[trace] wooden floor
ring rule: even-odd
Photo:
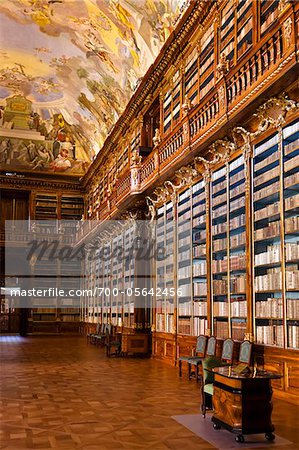
[[[172,415],[194,414],[199,412],[200,395],[198,387],[194,381],[180,380],[176,369],[154,360],[138,359],[106,358],[103,350],[87,345],[83,337],[2,337],[0,338],[1,352],[1,419],[0,449],[51,449],[122,450],[146,449],[159,450],[200,450],[214,448],[172,419]],[[298,411],[295,406],[275,400],[273,417],[277,434],[293,442],[293,445],[283,447],[285,450],[299,448],[298,425]]]

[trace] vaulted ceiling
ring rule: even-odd
[[[171,32],[185,2],[181,0],[6,0],[0,2],[0,104],[4,105],[6,98],[20,94],[33,102],[33,108],[45,123],[50,122],[55,114],[62,114],[67,123],[76,128],[76,132],[90,151],[98,152],[109,132],[126,106],[140,79],[154,60],[163,44]]]

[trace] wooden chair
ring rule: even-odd
[[[214,375],[211,371],[213,368],[232,364],[233,359],[234,343],[233,339],[227,338],[223,344],[221,358],[218,358],[214,356],[210,356],[206,358],[202,361],[202,365],[203,369],[201,386],[202,400],[201,409],[203,417],[205,417],[207,409],[212,409],[213,384],[214,380]]]
[[[95,342],[97,346],[101,345],[105,345],[106,341],[107,341],[107,337],[111,332],[111,324],[103,324],[103,331],[96,336],[94,336]]]
[[[87,338],[87,342],[90,343],[94,343],[94,337],[100,334],[101,333],[103,324],[97,323],[96,330],[94,333],[88,333],[86,337]]]
[[[238,362],[240,363],[244,363],[249,366],[250,366],[251,362],[252,347],[252,343],[250,341],[246,340],[245,340],[241,343],[240,348]]]
[[[119,331],[119,333],[115,332],[114,334],[112,330],[112,333],[107,336],[106,349],[106,355],[107,357],[116,356],[120,356],[121,354],[121,349],[122,335]]]
[[[231,338],[227,338],[223,343],[221,358],[222,365],[226,363],[226,364],[231,365],[233,361],[234,343],[234,342]]]
[[[192,366],[195,366],[195,374],[196,382],[198,382],[199,378],[199,366],[201,365],[204,358],[195,356],[194,357],[190,357],[188,360],[188,372],[189,380],[191,379],[192,371]],[[208,338],[206,350],[204,357],[211,356],[215,356],[216,350],[216,337],[212,336]]]
[[[196,348],[195,350],[198,355],[198,357],[204,357],[205,355],[206,348],[207,344],[207,336],[201,335],[200,334],[197,338]],[[179,362],[179,376],[182,377],[182,363],[183,361],[188,362],[191,357],[192,356],[184,356],[178,358]],[[191,367],[188,363],[188,374],[189,380],[191,375],[189,372]]]

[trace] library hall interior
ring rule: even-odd
[[[299,0],[0,0],[0,450],[200,450],[261,449],[294,450],[299,448],[298,416],[299,402]]]

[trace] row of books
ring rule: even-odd
[[[246,321],[238,322],[240,321],[232,321],[232,339],[236,340],[240,340],[240,341],[244,340],[244,337],[247,330],[247,326]]]
[[[193,224],[192,222],[193,227],[198,227],[198,226],[206,223],[206,216],[204,213],[203,215],[193,218]]]
[[[287,290],[299,290],[299,270],[292,270],[291,267],[287,267],[286,276],[286,286]]]
[[[242,183],[230,190],[229,197],[230,195],[230,201],[234,198],[244,193],[244,184]]]
[[[284,166],[284,171],[287,172],[293,169],[298,167],[298,159],[297,161],[298,156],[294,156],[293,158],[287,161],[285,161]]]
[[[178,269],[178,274],[177,272],[178,278],[178,279],[182,279],[191,277],[191,267],[190,265],[188,266],[182,267]],[[195,265],[194,268],[196,267]]]
[[[257,325],[256,328],[256,339],[257,343],[260,343],[266,345],[273,345],[281,347],[283,347],[284,338],[283,337],[283,325],[275,324],[273,325]]]
[[[246,255],[244,254],[236,254],[238,255],[233,255],[229,257],[230,265],[230,270],[244,270],[246,267]],[[228,268],[228,259],[226,255],[225,255],[224,259],[220,260],[214,260],[212,263],[212,269],[213,273],[226,272],[227,272]]]
[[[299,347],[299,325],[297,324],[293,325],[289,325],[288,328],[288,345],[289,347],[298,349]]]
[[[236,317],[246,317],[247,315],[247,304],[246,300],[241,300],[243,301],[232,301],[231,304],[231,316]]]
[[[193,320],[193,334],[197,336],[201,334],[205,334],[205,332],[207,328],[207,321],[208,320],[195,317]]]
[[[194,277],[199,276],[203,276],[207,274],[207,264],[205,260],[202,260],[204,261],[200,264],[197,264],[193,265],[193,275]]]
[[[255,306],[255,313],[257,318],[282,318],[283,316],[283,299],[279,297],[280,298],[268,298],[265,300],[260,301],[256,301]]]
[[[235,200],[230,202],[230,212],[232,212],[237,209],[241,208],[245,206],[245,196],[243,196]]]
[[[243,232],[238,234],[230,236],[230,247],[233,248],[238,247],[244,245],[246,240],[246,236],[245,232]]]
[[[299,172],[297,172],[295,173],[290,175],[286,177],[285,176],[284,184],[285,188],[287,188],[296,184],[299,184]]]
[[[245,293],[246,291],[246,276],[244,275],[237,275],[239,276],[230,277],[230,293],[233,294],[238,294]]]
[[[268,269],[266,274],[264,275],[259,276],[255,277],[255,290],[258,292],[280,291],[282,288],[282,275],[281,268],[270,268],[272,269]]]
[[[201,244],[194,247],[193,248],[193,257],[196,258],[207,255],[206,254],[206,246],[205,244]]]
[[[219,195],[214,198],[213,199],[213,208],[216,208],[216,206],[227,201],[227,193],[225,190],[225,192],[220,195]]]
[[[183,318],[179,318],[178,321],[178,332],[179,334],[183,334],[190,335],[191,333],[191,324],[190,319]]]
[[[222,316],[227,317],[229,313],[229,306],[228,302],[214,302],[213,304],[213,308],[214,316]]]
[[[212,187],[212,192],[213,196],[219,192],[225,189],[226,189],[227,185],[227,181],[226,179],[216,184],[213,184]]]
[[[258,162],[255,162],[254,167],[255,171],[258,171],[276,161],[278,161],[279,155],[277,150],[276,150],[267,157]]]
[[[279,202],[275,202],[272,204],[268,205],[264,208],[260,209],[259,210],[254,212],[254,220],[257,221],[262,219],[267,218],[274,215],[279,213]]]
[[[286,243],[285,247],[286,255],[286,259],[287,261],[294,260],[298,260],[299,258],[299,241],[295,243]]]
[[[280,221],[269,222],[264,228],[257,229],[254,233],[254,237],[255,241],[263,240],[264,239],[279,236],[280,232]],[[298,221],[298,226],[299,224],[299,219]]]
[[[228,323],[216,320],[215,319],[214,326],[214,334],[220,339],[225,339],[229,337]]]
[[[205,283],[198,283],[194,282],[193,285],[193,292],[194,296],[198,297],[201,296],[206,296],[207,294],[207,284]]]
[[[299,230],[299,217],[298,215],[293,217],[287,218],[285,220],[285,233],[291,233]]]
[[[229,184],[231,185],[237,183],[239,181],[243,180],[245,177],[245,172],[244,167],[243,169],[233,175],[230,174],[229,177]],[[244,185],[243,188],[244,190]],[[234,191],[234,188],[233,189]]]
[[[290,153],[299,148],[299,139],[297,139],[289,143],[284,146],[284,154],[286,155]]]
[[[213,289],[214,295],[227,295],[228,289],[228,281],[226,277],[225,278],[224,276],[222,280],[213,280]]]
[[[287,318],[290,319],[299,319],[299,299],[287,299]]]
[[[260,175],[254,177],[253,183],[254,187],[257,187],[270,180],[272,180],[279,176],[280,174],[280,168],[281,167],[277,166],[265,172]]]
[[[257,254],[256,253],[254,258],[255,266],[258,266],[273,263],[280,262],[281,260],[281,246],[279,245],[271,245],[267,247],[267,251],[262,253]]]
[[[206,211],[206,204],[204,203],[202,204],[200,204],[194,207],[193,208],[193,216],[194,216],[201,213],[205,213]]]
[[[269,189],[269,186],[267,186],[254,192],[254,200],[255,202],[265,198],[266,197],[273,195],[273,193],[275,193],[279,192],[280,186],[280,185],[279,181],[275,181],[277,182],[271,184],[271,189]]]
[[[158,313],[157,315],[156,313],[156,330],[161,332],[165,331],[165,315],[163,314]]]
[[[227,214],[227,205],[226,203],[216,208],[213,208],[212,215],[212,219],[218,219],[219,217]]]
[[[195,301],[193,304],[193,312],[194,316],[206,316],[207,314],[207,302],[205,301]]]
[[[193,238],[193,242],[195,243],[202,240],[206,239],[206,230],[202,230],[204,231],[199,231],[194,233]]]
[[[189,235],[185,237],[179,237],[178,240],[178,245],[179,249],[184,246],[192,244],[191,243],[191,236]]]
[[[191,249],[187,249],[189,250],[182,251],[178,253],[177,258],[178,258],[178,262],[189,260],[191,259]]]
[[[267,29],[275,20],[276,19],[278,14],[277,9],[275,9],[265,18],[261,21],[261,34],[263,34]]]
[[[181,292],[181,293],[180,297],[190,297],[191,293],[191,285],[189,284],[182,284],[184,285],[180,285],[179,288]]]
[[[292,197],[288,197],[290,198],[285,199],[285,210],[288,210],[293,209],[299,207],[299,194],[296,195]]]
[[[179,225],[182,221],[186,221],[186,225],[190,228],[191,218],[191,212],[190,208],[182,214],[181,213],[178,217]]]

